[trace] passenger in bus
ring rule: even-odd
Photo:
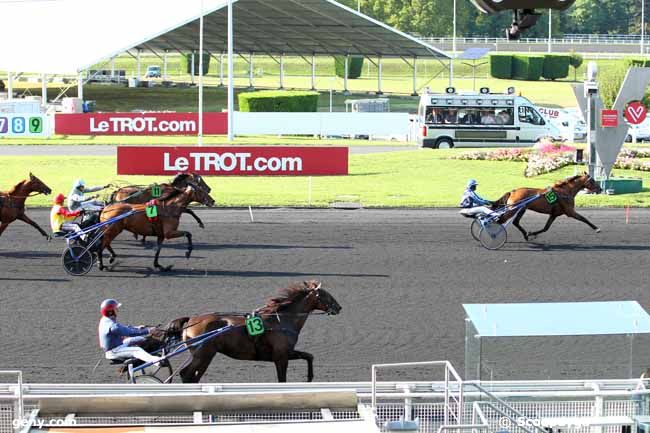
[[[447,124],[454,124],[458,123],[458,110],[455,108],[451,108],[445,111],[444,123]]]
[[[498,119],[500,124],[507,125],[512,125],[513,123],[513,116],[507,111],[509,110],[502,110],[498,115]]]
[[[432,110],[429,110],[425,120],[427,124],[428,123],[437,123],[436,118],[436,114],[435,109],[430,109]]]
[[[488,110],[483,110],[481,113],[481,124],[486,125],[492,125],[497,124],[496,118],[494,114]]]

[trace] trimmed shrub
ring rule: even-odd
[[[490,73],[493,78],[506,79],[512,78],[512,69],[513,57],[512,55],[498,54],[490,55]]]
[[[609,68],[605,68],[600,72],[598,77],[599,91],[601,97],[605,108],[611,108],[619,92],[620,88],[627,73],[628,67],[621,65]]]
[[[210,54],[204,52],[203,57],[203,74],[204,76],[208,74],[209,67],[210,63]],[[187,71],[188,74],[191,74],[192,70],[192,53],[186,53],[185,55]],[[194,58],[194,75],[198,76],[200,72],[199,73],[200,55],[197,53],[195,53]]]
[[[514,55],[512,63],[512,77],[515,79],[533,81],[539,80],[543,72],[544,60],[544,56],[534,55]]]
[[[583,56],[574,52],[573,51],[570,55],[570,64],[574,69],[574,81],[578,80],[577,79],[577,69],[583,64],[584,60]]]
[[[319,93],[307,91],[261,91],[257,92],[246,92],[238,94],[239,110],[243,112],[316,112],[318,108]]]
[[[348,79],[356,79],[360,77],[362,73],[363,65],[364,61],[364,57],[358,56],[350,56],[348,63]],[[345,78],[345,66],[346,56],[334,56],[335,67],[335,71],[336,75],[340,78]]]
[[[564,55],[546,54],[544,58],[542,77],[549,80],[554,80],[568,77],[569,72],[570,60],[570,56]]]
[[[630,57],[632,58],[626,58],[624,61],[624,65],[627,70],[631,67],[650,67],[650,59],[640,58],[636,58]]]

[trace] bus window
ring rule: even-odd
[[[498,109],[498,113],[496,119],[498,124],[507,125],[514,125],[514,121],[513,110],[512,108],[508,108],[504,109]]]
[[[543,119],[535,110],[530,107],[526,106],[519,106],[519,118],[520,122],[527,123],[535,125],[545,125],[545,121]]]
[[[433,107],[427,107],[426,112],[425,123],[432,123],[436,124],[439,123],[443,123],[443,120],[441,115],[440,110]]]

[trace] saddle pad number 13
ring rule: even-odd
[[[551,190],[545,194],[546,201],[550,204],[552,205],[556,203],[557,201],[557,194],[553,191]]]
[[[265,331],[263,320],[258,316],[251,316],[246,319],[246,326],[249,336],[257,336],[263,334]]]

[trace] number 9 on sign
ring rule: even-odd
[[[29,120],[29,132],[37,134],[37,133],[41,133],[43,129],[43,123],[41,118],[37,117],[31,117]]]

